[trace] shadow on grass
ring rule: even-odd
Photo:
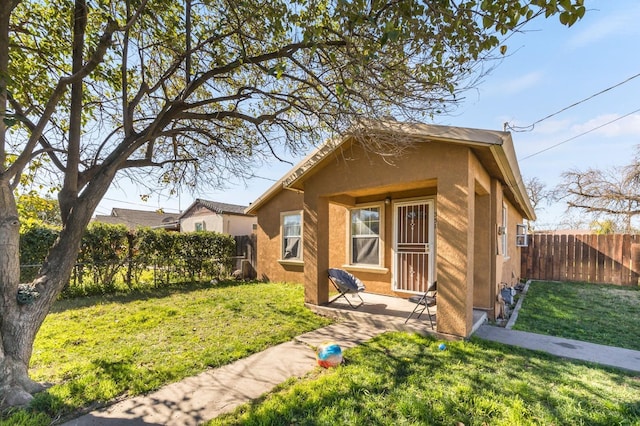
[[[318,371],[310,379],[288,383],[277,392],[241,408],[234,413],[215,420],[210,424],[302,424],[362,424],[379,425],[402,424],[484,424],[501,425],[524,424],[634,424],[640,420],[636,395],[640,392],[640,381],[630,375],[582,363],[565,360],[544,354],[485,341],[447,342],[447,350],[441,351],[433,338],[401,333],[387,333],[345,353],[347,364],[334,370]]]

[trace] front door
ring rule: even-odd
[[[417,293],[424,293],[433,279],[434,261],[434,200],[420,200],[419,201],[399,202],[394,204],[394,267],[393,290]]]

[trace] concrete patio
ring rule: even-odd
[[[308,308],[319,314],[337,319],[355,321],[393,330],[415,332],[422,334],[431,334],[443,339],[455,339],[457,337],[440,333],[432,329],[426,309],[419,318],[415,314],[405,324],[405,320],[417,305],[402,298],[363,292],[359,293],[365,303],[358,307],[361,301],[354,293],[345,295],[357,309],[352,308],[344,298],[340,298],[326,305],[321,306],[310,304],[305,304]],[[473,310],[473,328],[472,335],[487,319],[486,312],[479,310]],[[429,307],[434,325],[436,324],[437,306]]]

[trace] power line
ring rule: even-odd
[[[547,151],[568,142],[592,132],[613,123],[636,113],[640,112],[640,108],[633,111],[612,120],[608,122],[591,129],[560,142],[550,146],[544,149],[529,155],[520,159],[522,161]]]
[[[102,198],[103,201],[110,201],[134,206],[152,208],[154,207],[149,205],[150,204],[137,203],[129,201],[119,200],[111,198],[105,197]],[[164,210],[174,210],[179,211],[179,209],[169,208],[161,208]]]
[[[279,180],[277,179],[271,178],[257,175],[253,174],[248,178],[251,179],[255,178],[269,181],[273,182],[277,182]]]
[[[590,96],[572,104],[558,111],[548,115],[536,121],[528,126],[512,126],[507,122],[504,124],[505,130],[511,130],[515,132],[520,132],[531,131],[534,129],[535,125],[539,123],[555,116],[567,110],[585,102],[595,97],[607,92],[628,82],[640,76],[640,72],[620,82]]]
[[[103,197],[102,201],[109,201],[141,207],[148,207],[146,208],[153,207],[148,204],[134,202],[115,199],[107,197]],[[277,182],[279,180],[273,178],[252,174],[248,179],[259,179],[273,182]],[[180,211],[180,209],[168,208],[161,208],[166,211],[167,210],[171,210]]]

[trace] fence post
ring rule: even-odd
[[[640,285],[640,280],[639,282],[640,274],[640,245],[637,240],[637,236],[634,236],[634,240],[631,245],[630,266],[631,275],[630,273],[630,281],[629,285]]]

